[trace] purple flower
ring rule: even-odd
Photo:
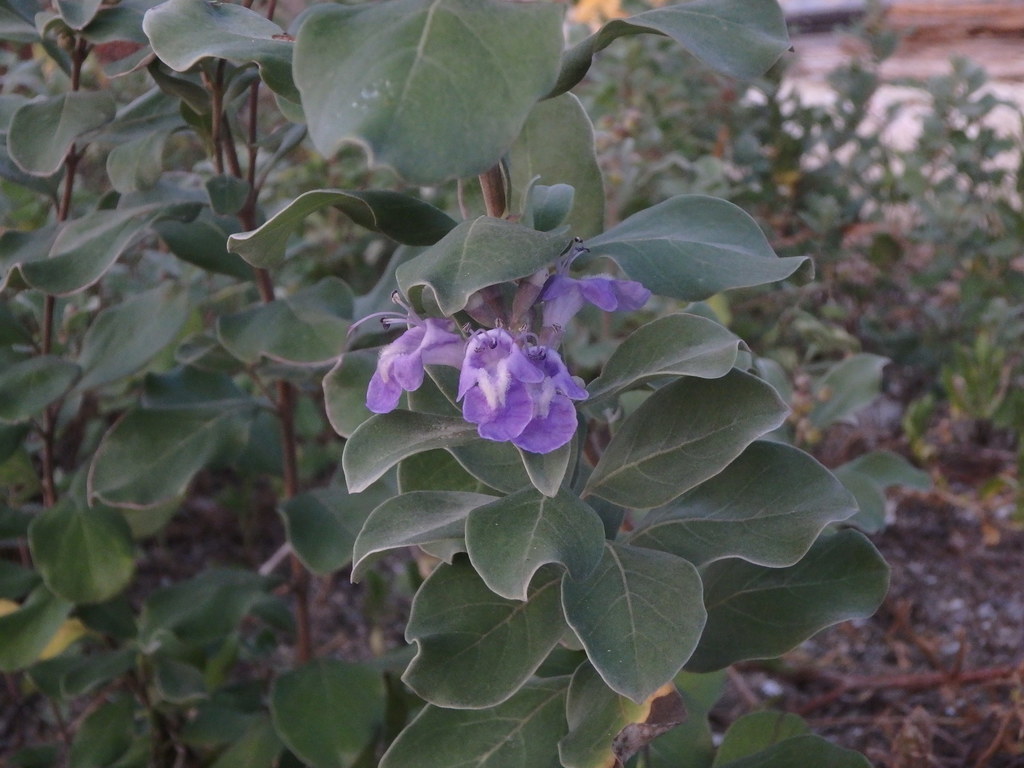
[[[589,302],[606,311],[631,311],[641,308],[650,297],[651,292],[637,281],[615,279],[607,276],[594,276],[578,279],[569,277],[559,272],[549,277],[539,298],[543,303],[543,326],[564,329],[572,317],[583,307],[584,303]]]
[[[465,341],[454,330],[456,325],[452,320],[430,318],[423,320],[410,316],[409,322],[413,324],[399,338],[381,350],[376,370],[369,383],[366,401],[367,408],[376,413],[386,413],[396,408],[403,392],[415,390],[422,385],[425,373],[424,366],[432,364],[448,365],[458,367],[462,361]]]
[[[463,414],[467,421],[477,424],[479,434],[486,439],[508,441],[530,452],[547,453],[560,447],[571,439],[577,427],[576,412],[570,399],[584,399],[587,391],[569,373],[556,351],[536,345],[524,351],[506,330],[496,329],[477,334],[468,343],[460,377],[458,398],[463,400]]]

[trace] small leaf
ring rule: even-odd
[[[336,433],[345,438],[350,437],[357,427],[373,415],[366,406],[366,395],[369,382],[376,368],[378,356],[375,350],[359,350],[342,354],[335,366],[325,375],[322,383],[324,394],[324,403],[328,421]]]
[[[352,581],[360,581],[373,555],[394,549],[453,539],[462,539],[465,534],[465,519],[472,509],[494,501],[494,497],[476,493],[441,491],[412,491],[389,499],[373,510],[360,531],[354,545]]]
[[[301,494],[289,500],[281,506],[280,511],[285,523],[288,541],[307,568],[318,574],[326,574],[345,566],[352,560],[354,543],[369,514],[376,497],[370,494],[350,495],[342,488],[333,485]]]
[[[678,673],[696,647],[706,616],[701,594],[701,579],[693,565],[674,555],[607,542],[600,566],[586,579],[565,578],[561,587],[566,619],[584,645],[589,659],[611,689],[640,704]]]
[[[274,768],[280,764],[279,760],[283,745],[269,718],[259,716],[238,738],[231,741],[229,746],[209,768]]]
[[[158,288],[137,294],[99,313],[84,335],[78,362],[84,372],[75,389],[81,391],[98,387],[136,372],[176,338],[187,320],[189,307],[187,293],[172,284],[168,283]]]
[[[557,743],[566,731],[565,712],[566,678],[548,678],[527,683],[513,697],[493,708],[477,710],[451,709],[427,705],[399,735],[382,758],[379,768],[452,768],[457,765],[478,768],[508,768],[513,765],[534,768],[562,768],[557,753]]]
[[[101,506],[94,509],[76,509],[72,503],[62,503],[45,510],[34,519],[29,529],[29,541],[34,561],[48,587],[55,593],[72,603],[96,603],[111,599],[128,585],[134,573],[134,546],[128,525],[116,511]]]
[[[657,736],[682,722],[687,715],[680,696],[671,683],[665,685],[647,701],[637,704],[611,691],[591,665],[584,663],[575,672],[570,683],[566,708],[569,732],[559,743],[559,754],[564,768],[606,768],[613,765],[622,765],[625,760]],[[637,737],[642,734],[642,743],[637,744]]]
[[[808,454],[787,445],[770,442],[757,442],[748,447],[740,456],[721,472],[685,494],[665,508],[648,515],[629,539],[630,544],[673,553],[699,566],[728,557],[737,557],[763,566],[778,567],[792,565],[803,557],[826,525],[847,519],[856,511],[855,501],[833,475]]]
[[[270,705],[275,727],[288,748],[304,761],[321,768],[347,768],[371,740],[384,719],[384,686],[380,674],[367,666],[330,659],[319,659],[279,676],[274,683]]]
[[[587,385],[591,402],[622,391],[661,376],[691,376],[712,379],[726,375],[734,365],[741,340],[719,324],[697,315],[683,314],[672,314],[657,319],[639,328],[614,349],[599,377]]]
[[[719,669],[741,660],[779,656],[825,627],[845,620],[870,616],[882,600],[888,587],[888,567],[873,545],[859,532],[848,529],[819,539],[804,558],[791,567],[774,569],[761,567],[741,560],[723,560],[707,566],[702,572],[708,616],[708,622],[699,645],[686,668],[696,671]]]
[[[602,231],[604,223],[604,185],[595,150],[593,126],[583,106],[573,94],[566,94],[557,98],[542,101],[534,106],[509,154],[513,201],[520,201],[534,179],[553,190],[556,186],[569,185],[573,191],[566,223],[574,235],[585,238],[594,236]]]
[[[872,768],[866,757],[858,753],[835,745],[820,737],[808,734],[788,739],[751,755],[728,763],[716,764],[716,768],[776,768],[780,766],[826,766],[830,768]]]
[[[251,279],[252,273],[250,266],[237,256],[228,252],[226,244],[229,234],[224,220],[213,217],[210,211],[205,210],[193,220],[186,222],[167,219],[155,223],[153,228],[176,257],[209,271],[227,275],[242,279]]]
[[[513,696],[537,669],[565,632],[558,595],[559,576],[555,572],[539,577],[526,602],[504,599],[492,593],[469,564],[463,561],[452,565],[440,564],[421,587],[414,600],[406,632],[406,639],[418,645],[417,653],[403,676],[403,681],[428,702],[439,706],[463,709],[478,709],[497,705]]]
[[[210,178],[205,184],[212,211],[219,215],[233,215],[240,211],[248,199],[250,192],[249,184],[245,180],[230,175],[222,174]]]
[[[332,206],[343,212],[357,224],[371,231],[381,233],[401,243],[411,245],[433,245],[456,226],[456,222],[444,212],[425,202],[401,193],[383,190],[353,191],[323,189],[309,191],[300,195],[256,230],[230,236],[227,247],[253,266],[261,268],[274,268],[285,260],[287,243],[301,222],[310,214],[327,206]]]
[[[925,472],[914,467],[903,457],[889,451],[872,451],[842,465],[834,470],[836,476],[855,497],[859,512],[848,521],[867,533],[879,532],[886,524],[886,509],[885,488],[900,485],[927,491],[932,485],[931,477]]]
[[[465,535],[469,556],[479,575],[491,590],[503,597],[515,600],[525,600],[531,580],[538,570],[546,564],[560,564],[573,578],[584,579],[591,574],[601,560],[604,548],[604,527],[599,516],[573,493],[564,489],[551,499],[529,488],[473,509],[468,516]]]
[[[263,80],[273,92],[296,104],[301,101],[292,78],[292,44],[279,26],[258,13],[240,5],[202,0],[167,0],[146,12],[143,22],[143,28],[157,56],[170,67],[179,72],[187,71],[205,58],[224,59],[236,64],[257,63]]]
[[[415,184],[433,184],[449,178],[480,174],[494,165],[512,144],[534,103],[554,85],[563,44],[561,8],[549,3],[511,4],[494,0],[395,0],[384,5],[324,6],[306,16],[296,40],[295,73],[314,145],[329,157],[344,143],[356,141],[367,148],[375,162],[393,167],[401,175]]]
[[[721,766],[756,753],[787,739],[811,733],[809,725],[798,715],[776,711],[762,711],[750,713],[741,717],[730,725],[723,737],[712,767]]]
[[[173,129],[166,129],[148,134],[115,146],[107,156],[106,167],[108,176],[114,189],[123,194],[148,190],[154,187],[163,171],[163,153],[166,142]]]
[[[868,404],[878,396],[881,390],[882,370],[890,361],[886,358],[870,354],[856,354],[844,360],[829,370],[827,374],[816,383],[813,394],[818,403],[808,416],[811,424],[820,429],[848,417]]]
[[[346,442],[342,459],[342,463],[349,491],[355,493],[364,490],[401,460],[421,451],[464,444],[478,439],[475,426],[458,417],[446,417],[400,410],[375,415],[361,424]]]
[[[315,284],[302,289],[293,294],[236,314],[222,315],[217,322],[217,336],[224,347],[240,360],[248,364],[257,363],[262,355],[278,361],[296,364],[314,364],[327,362],[339,357],[346,343],[352,308],[352,292],[344,282],[334,277],[326,277]]]
[[[95,16],[100,7],[102,0],[57,0],[57,7],[60,15],[70,28],[81,31]]]
[[[576,466],[575,443],[571,441],[555,450],[542,455],[518,449],[525,469],[533,486],[545,496],[550,497],[556,496],[563,483],[567,472],[570,466]]]
[[[481,217],[476,219],[462,222],[436,244],[398,268],[397,277],[400,289],[406,296],[414,286],[426,286],[432,291],[441,310],[446,315],[452,315],[465,307],[471,294],[482,288],[527,276],[554,262],[569,240],[564,234],[543,233],[502,219]]]
[[[711,380],[686,377],[667,385],[654,393],[623,423],[602,455],[585,490],[624,507],[649,508],[665,504],[721,471],[754,440],[779,426],[785,418],[786,409],[772,388],[750,375],[734,370],[723,378]]]
[[[113,765],[127,752],[132,743],[134,732],[134,706],[131,697],[123,696],[102,704],[87,715],[78,728],[71,746],[68,764],[70,768],[90,768]]]
[[[788,278],[810,260],[805,256],[780,258],[776,256],[758,224],[740,208],[724,200],[698,195],[680,195],[637,213],[587,243],[593,257],[608,256],[617,262],[630,277],[642,283],[654,293],[688,301],[699,301],[726,290],[767,284]]]
[[[0,647],[0,672],[13,672],[27,667],[37,659],[60,629],[73,605],[52,594],[45,586],[41,585],[31,592],[23,603],[8,612],[0,605]]]
[[[643,33],[663,34],[669,37],[706,64],[723,73],[742,79],[752,79],[764,73],[790,46],[784,17],[776,0],[692,0],[688,2],[638,13],[626,19],[613,19],[598,32],[580,43],[565,54],[557,85],[552,91],[552,95],[569,90],[585,76],[595,54],[619,37]]]
[[[247,432],[247,408],[193,408],[137,409],[129,411],[106,433],[94,455],[89,477],[89,495],[97,497],[114,506],[139,507],[153,506],[184,493],[194,474],[230,449],[242,446]]]
[[[41,355],[8,365],[0,372],[0,422],[14,423],[27,420],[40,413],[45,407],[65,394],[75,382],[81,372],[78,366],[61,358],[49,355]]]
[[[104,91],[74,91],[55,96],[32,101],[15,110],[8,131],[8,149],[11,158],[23,171],[36,176],[49,176],[57,172],[74,142],[88,132],[100,127],[114,118],[116,109],[112,95]]]

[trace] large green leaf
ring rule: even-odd
[[[60,628],[73,605],[50,592],[43,584],[32,591],[18,609],[5,615],[0,615],[0,672],[12,672],[27,667],[35,661]]]
[[[654,293],[690,301],[700,301],[724,290],[768,284],[787,278],[808,261],[808,256],[777,258],[757,223],[740,208],[724,200],[698,195],[680,195],[641,211],[587,242],[592,257],[607,256],[615,260],[630,277],[642,283]]]
[[[380,674],[367,666],[342,662],[334,659],[319,659],[279,676],[274,683],[270,702],[274,725],[287,746],[303,760],[318,768],[347,768],[372,739],[384,720],[384,685]]]
[[[84,374],[75,387],[79,390],[95,388],[129,375],[137,371],[177,337],[187,320],[189,307],[187,293],[175,285],[168,283],[155,289],[139,293],[101,312],[86,332],[82,340],[82,348],[78,361]]]
[[[570,683],[566,707],[569,732],[559,743],[559,754],[564,768],[605,768],[622,765],[623,761],[658,735],[680,723],[687,716],[680,697],[671,682],[659,690],[652,699],[641,703],[635,703],[611,691],[591,665],[584,662],[575,672]]]
[[[590,402],[662,376],[694,376],[702,378],[721,378],[733,368],[741,340],[718,323],[697,315],[673,314],[656,319],[636,330],[613,350],[599,377],[588,385]]]
[[[256,230],[230,236],[227,247],[255,267],[266,268],[276,267],[285,259],[287,243],[301,222],[310,214],[326,206],[332,206],[340,210],[361,226],[372,231],[384,234],[401,243],[412,245],[433,245],[455,226],[456,222],[444,212],[425,202],[398,192],[383,190],[353,191],[322,189],[301,194]]]
[[[297,36],[294,71],[314,144],[324,155],[333,155],[341,144],[354,141],[366,146],[376,162],[387,165],[415,184],[433,184],[449,178],[479,174],[494,165],[511,146],[533,105],[554,85],[563,44],[561,7],[547,3],[509,3],[496,0],[392,0],[383,3],[320,7],[306,17]]]
[[[708,622],[698,647],[688,664],[688,669],[703,671],[722,668],[741,660],[774,657],[784,653],[823,628],[842,621],[871,615],[880,603],[888,587],[888,567],[871,542],[858,532],[848,529],[819,539],[801,561],[787,568],[767,568],[736,559],[723,560],[711,564],[702,571],[708,615]]]
[[[183,494],[195,473],[230,450],[238,450],[244,443],[253,411],[247,407],[208,407],[137,409],[130,411],[107,431],[94,456],[89,477],[89,494],[113,506],[140,507],[152,506]]]
[[[344,353],[335,365],[323,378],[324,406],[329,423],[336,433],[343,437],[350,437],[357,427],[373,415],[366,406],[367,387],[377,365],[378,353],[374,350],[358,350]]]
[[[100,705],[88,713],[78,727],[71,745],[67,765],[71,768],[92,768],[96,766],[108,766],[117,764],[118,760],[125,756],[132,744],[134,733],[134,700],[129,696],[119,696],[110,701],[101,701]]]
[[[706,616],[701,590],[701,581],[695,566],[671,554],[607,542],[600,566],[584,580],[567,577],[563,580],[562,595],[566,618],[585,648],[589,659],[611,689],[639,703],[645,700],[678,673],[696,647]]]
[[[412,491],[389,499],[373,510],[360,531],[354,545],[352,579],[358,581],[376,554],[399,548],[461,538],[465,535],[465,519],[472,509],[494,501],[494,497],[476,493],[443,491]]]
[[[482,288],[527,276],[554,262],[565,247],[568,239],[566,235],[539,232],[506,220],[487,217],[462,222],[435,245],[399,267],[396,274],[401,291],[407,295],[414,286],[426,286],[432,291],[442,312],[450,316],[465,307],[471,294]]]
[[[721,72],[738,78],[751,79],[763,74],[790,46],[785,20],[777,0],[691,0],[687,2],[642,12],[625,19],[616,19],[605,24],[603,28],[565,53],[558,82],[551,94],[562,93],[577,84],[590,68],[594,55],[619,37],[643,33],[665,34],[702,61]]]
[[[352,308],[352,293],[348,286],[337,277],[326,277],[316,283],[273,301],[236,314],[222,315],[217,322],[217,336],[222,345],[238,359],[248,364],[254,364],[263,356],[279,361],[297,364],[314,364],[327,362],[339,357],[346,343]]]
[[[527,768],[561,768],[557,750],[558,741],[566,731],[565,704],[567,679],[551,678],[526,683],[515,696],[493,708],[478,710],[458,710],[427,705],[400,734],[381,760],[380,768],[509,768],[513,766]]]
[[[459,465],[476,478],[491,488],[507,493],[511,493],[533,484],[524,467],[522,453],[511,444],[480,439],[459,447],[453,447],[448,449]]]
[[[470,474],[457,462],[453,456],[442,448],[416,454],[403,460],[398,467],[397,479],[400,492],[405,493],[413,491],[457,491],[479,493],[489,493],[492,489]]]
[[[195,219],[187,222],[166,219],[155,223],[153,228],[164,241],[174,255],[185,261],[210,271],[225,274],[242,279],[252,279],[252,268],[236,255],[228,252],[226,244],[231,227],[226,219],[214,217],[211,211],[204,209]]]
[[[18,262],[23,277],[31,286],[47,293],[62,295],[74,293],[92,285],[109,270],[125,250],[131,245],[156,221],[166,216],[188,218],[198,210],[193,206],[166,206],[162,204],[151,204],[120,209],[94,211],[67,223],[61,228],[48,252],[31,255]]]
[[[289,500],[280,507],[280,512],[284,520],[289,543],[307,568],[318,574],[327,574],[348,564],[353,559],[353,545],[377,498],[373,494],[351,495],[339,486],[332,485],[301,494]]]
[[[68,151],[78,138],[112,120],[117,109],[110,93],[104,91],[84,92],[76,91],[32,101],[16,109],[8,129],[8,151],[12,160],[24,171],[35,176],[50,176],[58,171]]]
[[[601,560],[604,548],[604,528],[600,517],[572,492],[564,490],[553,498],[548,498],[531,487],[474,509],[469,513],[465,532],[467,548],[471,561],[482,579],[493,592],[510,599],[525,601],[532,578],[543,565],[554,563],[562,565],[573,578],[584,579],[591,574]]]
[[[795,714],[778,711],[758,711],[743,716],[731,724],[724,735],[719,749],[715,756],[712,768],[728,764],[733,761],[749,756],[785,740],[810,733],[810,727],[802,718]]]
[[[464,559],[452,565],[441,564],[423,584],[415,597],[406,631],[407,640],[418,644],[417,653],[402,678],[419,696],[436,705],[464,709],[477,709],[494,706],[510,698],[533,674],[566,631],[559,602],[559,574],[553,570],[538,578],[526,601],[509,600],[495,595]]]
[[[296,104],[300,99],[292,79],[292,43],[282,28],[259,13],[237,4],[196,0],[168,0],[146,12],[143,22],[143,28],[157,56],[175,71],[185,72],[204,59],[225,59],[236,64],[256,63],[264,81],[275,93]]]
[[[725,377],[713,380],[685,377],[663,387],[647,399],[621,426],[603,453],[586,487],[586,491],[626,507],[647,508],[663,505],[722,470],[758,437],[778,427],[784,420],[787,410],[772,388],[753,376],[734,370]]]
[[[574,235],[585,238],[591,237],[602,231],[604,218],[604,192],[602,176],[596,158],[593,127],[589,117],[577,98],[570,93],[556,98],[540,102],[534,107],[509,154],[512,186],[512,204],[519,204],[535,179],[542,185],[567,184],[574,188],[573,206],[566,222]]]
[[[42,409],[65,394],[79,377],[80,369],[73,363],[52,355],[39,355],[4,367],[0,372],[0,422],[12,423],[26,420],[38,414]]]
[[[101,506],[94,509],[80,509],[66,501],[45,510],[34,519],[29,529],[29,541],[34,562],[47,585],[54,593],[73,603],[91,603],[102,602],[112,598],[128,585],[134,573],[134,547],[130,528],[117,511]]]
[[[355,493],[364,490],[401,460],[421,451],[465,444],[478,438],[475,426],[458,417],[450,417],[396,410],[389,413],[375,415],[360,425],[351,435],[345,445],[342,463],[349,491]]]
[[[804,556],[823,528],[830,523],[848,519],[856,510],[855,500],[839,481],[811,456],[793,447],[774,442],[757,442],[750,446],[723,471],[685,494],[667,507],[647,516],[629,540],[631,544],[671,552],[699,566],[724,558],[737,557],[763,566],[776,567],[792,565]]]

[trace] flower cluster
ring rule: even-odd
[[[366,405],[372,412],[385,413],[396,408],[403,392],[417,390],[423,383],[426,365],[446,365],[460,369],[457,401],[461,403],[464,419],[476,425],[480,436],[489,440],[509,442],[528,452],[546,454],[559,448],[571,440],[578,426],[574,400],[584,400],[588,395],[580,379],[571,375],[556,348],[568,321],[588,302],[606,311],[638,309],[645,304],[651,293],[637,282],[601,276],[574,279],[565,274],[574,257],[586,250],[577,245],[546,280],[535,301],[540,305],[541,335],[524,332],[513,334],[503,326],[473,332],[465,339],[452,319],[420,319],[411,311],[400,321],[410,326],[400,337],[382,349],[375,372],[368,387]]]

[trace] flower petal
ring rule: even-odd
[[[528,452],[544,454],[558,449],[571,440],[577,428],[577,417],[576,410],[569,399],[561,395],[555,395],[548,408],[546,417],[536,417],[530,421],[520,434],[510,440],[513,444]]]

